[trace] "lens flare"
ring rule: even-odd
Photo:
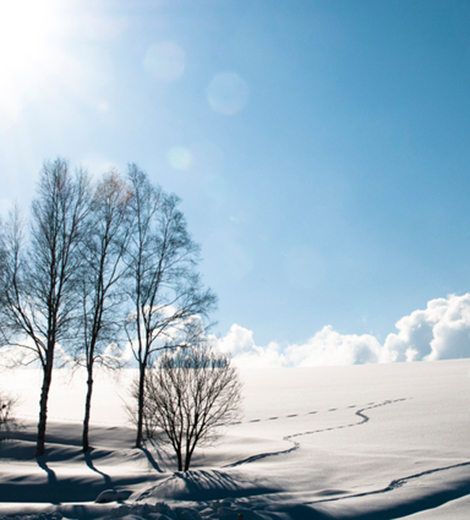
[[[181,146],[175,146],[170,149],[167,154],[168,161],[173,168],[179,170],[185,170],[189,169],[193,161],[191,152],[187,149]]]
[[[247,82],[237,74],[232,72],[224,72],[216,75],[211,81],[207,89],[207,97],[210,105],[214,111],[226,115],[234,115],[243,109],[248,102],[249,96],[249,88]]]
[[[144,58],[143,64],[145,69],[157,80],[167,82],[172,82],[179,78],[184,74],[185,68],[185,51],[174,42],[168,41],[153,44],[148,50]]]

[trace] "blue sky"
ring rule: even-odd
[[[220,297],[216,331],[225,336],[234,323],[252,332],[257,345],[275,342],[282,348],[306,341],[327,325],[342,335],[370,334],[383,343],[399,319],[427,306],[429,300],[467,293],[470,283],[470,174],[470,4],[465,1],[359,1],[137,0],[115,1],[21,0],[0,8],[0,131],[1,213],[15,200],[25,207],[31,201],[42,162],[60,155],[98,175],[111,165],[124,172],[128,162],[136,162],[152,179],[179,195],[193,236],[202,246],[204,280]]]

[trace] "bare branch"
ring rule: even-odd
[[[3,283],[0,299],[1,337],[3,345],[24,346],[26,337],[32,342],[26,348],[34,351],[42,366],[43,374],[36,454],[41,455],[44,451],[48,396],[51,380],[56,346],[60,343],[64,346],[72,339],[71,326],[76,318],[78,306],[75,295],[81,259],[77,249],[83,237],[88,208],[88,182],[86,174],[80,170],[72,177],[66,160],[58,159],[52,163],[45,163],[42,170],[36,197],[32,205],[32,219],[28,238],[18,212],[13,212],[3,231],[2,243],[3,247],[1,274]]]
[[[182,214],[178,209],[179,199],[173,195],[167,195],[159,188],[152,185],[145,173],[138,170],[137,166],[130,165],[128,175],[132,193],[130,200],[130,208],[133,218],[133,229],[126,249],[125,260],[128,268],[127,275],[127,292],[131,305],[125,325],[125,330],[135,358],[139,367],[138,411],[136,445],[140,447],[142,441],[143,423],[143,413],[146,371],[153,358],[163,349],[174,346],[179,343],[171,336],[179,326],[194,315],[206,316],[215,306],[217,297],[209,290],[203,291],[199,278],[195,270],[199,259],[199,247],[193,241],[187,229],[186,222]]]
[[[150,433],[162,429],[173,447],[177,456],[179,471],[187,471],[196,446],[213,440],[221,427],[226,426],[238,419],[241,413],[241,385],[236,371],[228,357],[205,348],[192,346],[172,353],[166,353],[161,356],[157,368],[149,371],[146,381],[145,420]]]

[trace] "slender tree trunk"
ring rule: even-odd
[[[190,461],[190,456],[191,458],[189,451],[189,447],[187,443],[186,447],[185,456],[184,467],[184,471],[187,471],[189,467]]]
[[[89,425],[91,413],[91,403],[93,388],[93,365],[91,362],[87,367],[88,376],[87,383],[87,390],[85,406],[85,412],[83,424],[82,443],[82,447],[84,452],[89,451]]]
[[[185,467],[184,471],[188,471],[190,466],[190,464],[192,457],[197,441],[196,439],[192,445],[192,447],[187,449],[186,454],[185,463]]]
[[[178,470],[178,471],[182,471],[183,469],[183,465],[181,449],[177,449],[176,452],[177,452]]]
[[[36,457],[42,456],[45,451],[45,439],[47,416],[47,409],[48,397],[52,378],[53,358],[52,351],[47,351],[46,362],[43,368],[43,381],[40,400],[40,407],[38,429],[38,434],[36,448]]]
[[[137,448],[141,448],[143,439],[143,426],[144,404],[145,380],[145,371],[146,367],[145,363],[141,362],[140,364],[139,377],[138,403],[137,429],[136,443],[135,446]]]

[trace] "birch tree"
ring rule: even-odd
[[[175,195],[167,195],[158,187],[153,186],[145,173],[139,170],[136,165],[130,165],[128,175],[131,190],[130,209],[134,223],[126,251],[126,261],[128,269],[127,287],[128,295],[131,306],[125,325],[126,333],[139,368],[138,383],[136,447],[141,447],[143,438],[143,421],[146,371],[158,352],[176,345],[172,331],[193,315],[206,316],[216,304],[216,296],[208,289],[203,289],[199,275],[196,270],[199,259],[199,247],[194,242],[189,234],[184,216],[178,208],[179,200]]]
[[[80,170],[73,176],[65,160],[58,159],[52,163],[48,162],[44,164],[38,186],[37,197],[32,203],[31,222],[28,235],[17,212],[13,213],[6,227],[4,235],[4,257],[2,269],[4,282],[1,292],[0,323],[2,344],[20,347],[32,354],[38,360],[43,372],[36,449],[36,456],[44,455],[47,418],[47,406],[56,349],[60,343],[64,348],[71,338],[70,331],[77,314],[77,274],[80,269],[81,256],[77,252],[83,235],[88,207],[88,182],[86,174]]]
[[[120,333],[119,319],[124,296],[120,283],[124,274],[123,256],[129,235],[130,227],[128,207],[129,199],[129,191],[124,180],[116,172],[108,172],[97,184],[91,199],[86,232],[81,244],[82,264],[78,293],[81,301],[81,314],[79,332],[81,353],[78,357],[79,363],[84,364],[87,372],[87,388],[82,436],[82,446],[84,451],[89,450],[89,428],[93,387],[94,368],[97,363],[113,368],[118,368],[119,360],[110,352],[110,344],[117,344]]]

